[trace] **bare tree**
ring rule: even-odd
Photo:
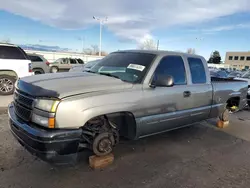
[[[157,45],[153,39],[148,39],[146,40],[140,44],[138,45],[138,49],[145,50],[156,50],[157,49]]]
[[[98,45],[91,45],[92,53],[92,55],[96,55],[99,51],[99,49]]]
[[[193,48],[188,48],[187,51],[188,54],[196,54],[196,50]]]

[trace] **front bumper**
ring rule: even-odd
[[[12,133],[22,146],[24,146],[29,152],[43,160],[52,163],[61,164],[74,162],[77,158],[77,153],[81,135],[81,129],[67,130],[46,130],[39,127],[31,123],[28,124],[18,119],[18,118],[14,112],[14,107],[11,103],[8,108],[9,121],[11,130]]]

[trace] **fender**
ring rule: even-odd
[[[73,129],[82,127],[91,119],[95,117],[107,114],[115,113],[120,112],[128,112],[132,114],[136,118],[138,115],[135,103],[115,103],[107,105],[96,106],[96,107],[84,109],[80,111],[74,111],[74,115],[70,116],[66,116],[65,114],[67,107],[62,103],[63,104],[59,104],[59,106],[58,110],[56,114],[56,127],[59,128],[66,128]],[[131,112],[131,109],[135,109],[133,110]],[[68,109],[67,112],[69,112]]]

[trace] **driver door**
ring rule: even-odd
[[[185,64],[181,56],[173,55],[163,57],[155,71],[155,76],[164,74],[172,76],[174,80],[174,85],[171,87],[165,87],[157,86],[153,89],[145,90],[144,100],[143,102],[146,115],[142,119],[142,124],[139,135],[141,137],[162,132],[169,130],[174,129],[189,123],[189,111],[192,107],[192,103],[190,100],[190,96],[187,90],[187,78],[186,73]]]

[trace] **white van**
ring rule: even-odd
[[[14,90],[15,83],[17,79],[23,77],[33,75],[33,73],[31,69],[31,62],[26,54],[23,49],[22,49],[18,46],[11,44],[4,43],[0,43],[0,95],[8,95],[13,94]]]

